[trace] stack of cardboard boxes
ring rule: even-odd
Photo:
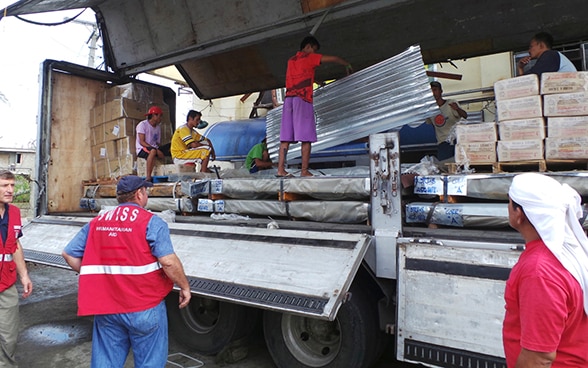
[[[510,162],[536,160],[543,159],[545,128],[541,97],[539,93],[539,80],[537,75],[532,74],[496,82],[494,86],[497,111],[499,138],[497,145],[497,157],[499,162]]]
[[[487,164],[496,162],[496,142],[497,138],[496,125],[494,122],[486,122],[488,123],[470,124],[459,124],[455,126],[456,141],[455,150],[455,163],[462,164],[466,162],[470,164]]]
[[[544,101],[544,113],[547,118],[547,137],[545,141],[545,155],[547,160],[562,159],[588,159],[588,72],[578,72],[574,73],[543,73],[541,80],[541,91]]]
[[[109,87],[96,95],[96,106],[92,109],[90,125],[92,140],[92,145],[91,149],[95,179],[116,178],[120,176],[136,173],[136,154],[135,145],[137,124],[146,118],[145,114],[150,106],[156,105],[162,108],[164,115],[162,121],[162,143],[168,143],[171,138],[171,124],[169,107],[163,103],[163,91],[159,87],[138,83],[130,83],[123,85]]]

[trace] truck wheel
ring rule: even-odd
[[[379,331],[376,308],[359,288],[354,288],[351,299],[342,305],[335,320],[328,321],[282,313],[268,311],[264,312],[263,326],[266,344],[271,355],[277,366],[281,368],[298,368],[317,367],[326,368],[343,367],[366,368],[376,361],[382,351],[377,351],[383,334]]]
[[[178,292],[171,292],[166,299],[170,332],[174,334],[178,342],[199,353],[206,355],[215,355],[231,342],[248,334],[252,328],[248,320],[248,308],[236,304],[218,301],[193,295],[189,305],[182,309],[178,309]]]

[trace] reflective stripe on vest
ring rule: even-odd
[[[80,275],[99,274],[126,275],[141,275],[150,273],[157,270],[161,268],[160,262],[155,262],[142,266],[128,266],[106,265],[86,265],[81,267],[80,271]]]
[[[13,261],[13,255],[11,254],[3,254],[1,260],[1,261],[5,262],[9,262]]]

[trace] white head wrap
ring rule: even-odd
[[[524,173],[514,177],[508,194],[512,200],[522,206],[525,214],[538,233],[545,244],[566,269],[572,274],[582,287],[584,300],[584,310],[588,315],[588,239],[578,219],[582,217],[581,198],[577,192],[567,184],[561,184],[553,178],[537,173]]]

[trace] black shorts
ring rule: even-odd
[[[137,157],[141,158],[146,159],[148,158],[149,152],[150,151],[156,148],[151,147],[147,148],[146,148],[143,147],[137,154]]]

